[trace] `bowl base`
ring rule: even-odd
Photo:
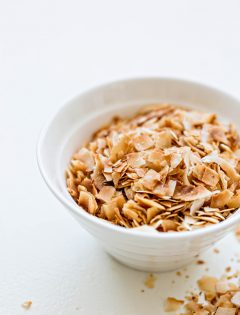
[[[192,263],[195,259],[195,257],[191,257],[187,259],[179,261],[169,262],[171,263],[161,262],[150,262],[146,263],[135,262],[128,260],[122,259],[121,257],[117,257],[111,253],[110,253],[106,250],[107,253],[112,259],[125,266],[138,271],[147,272],[161,273],[173,271],[177,270],[186,266]]]

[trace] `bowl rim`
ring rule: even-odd
[[[78,216],[82,217],[85,220],[92,224],[100,226],[105,229],[120,234],[124,234],[130,237],[135,237],[155,239],[179,239],[192,238],[223,231],[237,224],[240,219],[240,213],[237,213],[224,221],[214,225],[191,231],[162,233],[160,232],[157,233],[137,230],[133,228],[129,229],[113,224],[106,220],[94,216],[85,211],[83,208],[73,202],[55,188],[48,175],[45,169],[41,153],[43,145],[44,147],[45,137],[56,117],[70,105],[84,95],[91,94],[105,88],[122,83],[148,81],[166,81],[178,83],[183,83],[206,89],[215,93],[218,93],[240,104],[240,100],[233,96],[215,87],[197,81],[172,77],[156,76],[147,76],[145,77],[132,77],[106,82],[87,89],[66,100],[44,125],[38,138],[36,150],[37,163],[40,172],[46,184],[50,190],[61,203]]]

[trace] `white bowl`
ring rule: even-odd
[[[201,84],[180,80],[161,78],[145,78],[125,80],[104,85],[83,93],[66,103],[56,114],[43,130],[39,140],[37,154],[40,171],[48,186],[59,200],[89,233],[96,237],[108,253],[122,263],[139,270],[152,271],[164,271],[176,269],[192,261],[196,255],[207,249],[231,231],[240,222],[240,214],[235,215],[223,222],[213,226],[189,232],[173,233],[151,233],[147,231],[138,231],[113,225],[88,213],[76,204],[67,192],[64,173],[72,155],[80,146],[97,128],[109,121],[113,115],[129,115],[145,104],[168,102],[212,111],[232,120],[237,126],[240,114],[240,102],[232,97],[220,91]]]

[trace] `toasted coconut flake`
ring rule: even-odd
[[[225,190],[221,192],[212,196],[211,201],[211,207],[213,208],[217,208],[221,209],[230,202],[231,198],[232,198],[233,194],[230,190]]]
[[[117,172],[113,172],[112,175],[112,179],[115,187],[117,188],[120,178],[121,178],[121,174]]]
[[[228,176],[232,181],[236,181],[240,179],[240,175],[239,175],[231,164],[231,163],[226,160],[220,157],[216,151],[213,151],[213,152],[203,158],[202,161],[208,163],[216,163],[225,171]]]
[[[137,151],[143,151],[148,149],[152,147],[154,144],[153,140],[149,136],[145,134],[146,135],[140,135],[133,138],[133,142],[134,146],[135,147]]]
[[[240,206],[240,192],[239,192],[234,196],[232,196],[232,197],[227,204],[229,206],[227,207],[234,208],[239,208]]]
[[[133,168],[137,168],[142,166],[146,163],[141,153],[131,153],[127,155],[127,160],[129,165]]]
[[[170,166],[171,170],[172,170],[178,167],[182,160],[182,155],[179,153],[172,153],[170,156]]]
[[[184,218],[184,219],[181,225],[181,228],[183,228],[183,230],[187,230],[188,231],[192,230],[192,226],[194,226],[196,224],[197,220],[192,217],[186,215]]]
[[[235,293],[231,299],[231,302],[236,306],[240,308],[240,292],[239,291]]]
[[[162,184],[158,185],[154,188],[153,193],[159,196],[172,197],[174,194],[177,182],[173,180],[170,180],[168,183],[164,184]]]
[[[155,135],[155,144],[157,149],[162,149],[171,147],[172,141],[172,134],[167,130],[163,130],[157,134],[157,138]]]
[[[224,190],[228,188],[228,185],[229,177],[227,176],[226,175],[220,168],[218,165],[218,173],[220,177],[222,189]]]
[[[140,194],[136,194],[135,197],[135,199],[138,203],[148,207],[154,207],[160,210],[165,210],[165,207],[163,206],[157,202],[153,200],[142,197]]]
[[[73,198],[76,199],[77,199],[78,195],[78,190],[76,186],[75,181],[69,178],[67,180],[68,191]]]
[[[107,146],[107,142],[106,139],[102,138],[99,138],[95,141],[97,142],[97,146],[98,150],[102,150],[103,149]]]
[[[111,163],[112,161],[113,163],[122,158],[128,152],[130,145],[130,139],[128,135],[123,135],[119,137],[117,143],[113,145],[110,156]]]
[[[164,311],[167,312],[174,312],[179,310],[180,308],[184,303],[184,301],[183,300],[179,300],[173,297],[169,297],[165,300],[164,307]]]
[[[88,171],[92,171],[94,167],[94,163],[95,164],[92,152],[85,148],[81,148],[77,154],[77,158],[86,165],[86,167]]]
[[[175,222],[171,220],[162,220],[161,226],[162,226],[164,232],[175,231],[177,231],[178,224]]]
[[[94,183],[94,184],[99,190],[102,189],[102,188],[105,184],[106,183],[106,179],[103,174],[95,172],[92,175],[92,179]]]
[[[84,186],[87,190],[88,191],[92,193],[94,195],[98,194],[97,193],[97,191],[95,185],[94,185],[92,180],[86,177],[85,177],[81,183],[81,186]]]
[[[83,162],[80,160],[72,160],[71,163],[75,171],[81,171],[85,172],[87,169],[87,165]]]
[[[205,311],[203,310],[201,310],[201,305],[200,305],[195,301],[191,301],[186,304],[185,305],[186,310],[190,312],[187,313],[183,315],[188,315],[192,314],[197,315],[195,314],[199,315],[202,315],[202,313],[200,313]],[[206,314],[209,315],[208,311]],[[204,312],[203,314],[205,315]]]
[[[124,214],[128,219],[133,220],[138,220],[139,216],[137,212],[136,213],[136,209],[134,210],[133,210],[129,208],[125,205],[124,204],[123,211]]]
[[[235,315],[236,313],[236,308],[232,308],[218,307],[217,311],[216,311],[215,315]]]
[[[219,223],[219,219],[218,219],[211,217],[206,216],[202,216],[199,218],[203,221],[204,221],[214,224]]]
[[[174,197],[177,199],[179,199],[185,201],[193,201],[199,199],[207,198],[211,196],[211,192],[203,186],[198,186],[196,187],[192,186],[188,185],[190,186],[183,186],[180,192],[176,193]]]
[[[191,216],[195,215],[196,211],[198,211],[203,205],[205,201],[205,198],[201,198],[203,199],[198,199],[194,200],[190,208],[190,214]]]
[[[177,182],[178,181],[173,180],[169,180],[168,185],[167,183],[167,188],[166,195],[171,196],[171,198],[174,194]]]
[[[114,171],[120,173],[121,173],[122,176],[126,171],[128,166],[127,163],[128,162],[122,162],[120,159],[117,164],[116,162],[114,165]]]
[[[214,187],[216,186],[219,180],[219,175],[217,172],[203,164],[199,164],[194,168],[193,172],[194,176],[207,185]]]
[[[223,126],[209,125],[205,125],[207,128],[208,135],[208,139],[207,139],[209,142],[214,141],[221,142],[226,144],[228,143],[227,138],[225,134],[225,131]]]
[[[149,224],[151,220],[161,212],[161,209],[160,209],[156,207],[151,207],[147,209],[147,223]]]
[[[135,171],[138,177],[140,178],[144,177],[147,171],[147,169],[145,168],[135,168]]]
[[[115,218],[116,208],[115,208],[110,204],[104,204],[103,206],[102,204],[101,210],[103,211],[104,215],[107,219],[111,221],[112,220]]]
[[[108,182],[113,181],[112,175],[107,173],[103,172],[103,176],[104,176],[106,181]]]
[[[230,287],[228,281],[224,280],[226,281],[222,280],[218,280],[220,281],[217,281],[216,286],[216,292],[219,294],[223,294],[230,290]]]
[[[129,198],[129,200],[134,198],[134,194],[131,188],[127,187],[125,187],[124,190],[125,194],[127,198],[128,200]]]
[[[102,187],[98,194],[95,196],[99,199],[107,203],[110,202],[112,198],[115,193],[115,191],[116,191],[114,187],[110,186],[105,186],[103,187]]]
[[[208,276],[203,276],[202,278],[198,280],[198,285],[200,289],[201,290],[205,293],[216,293],[216,290],[217,278]]]
[[[153,170],[149,170],[140,181],[144,186],[145,187],[150,190],[153,190],[156,185],[159,180],[160,182],[160,174]]]
[[[94,215],[98,207],[96,200],[92,194],[88,192],[82,191],[80,191],[80,193],[78,203],[81,206],[90,213]]]
[[[122,209],[124,205],[126,202],[126,200],[122,194],[119,195],[112,199],[112,204],[113,202],[116,206],[117,207],[120,209]]]

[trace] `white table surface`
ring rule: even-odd
[[[240,97],[240,2],[236,0],[167,1],[159,0],[137,1],[51,0],[32,1],[28,0],[1,0],[0,5],[0,172],[0,315],[70,315],[74,314],[121,315],[152,315],[163,314],[162,303],[166,296],[183,297],[186,289],[195,287],[195,280],[205,272],[206,265],[191,265],[182,273],[190,275],[190,279],[176,276],[175,272],[158,275],[155,289],[146,289],[143,284],[146,274],[128,269],[114,261],[105,254],[94,239],[84,231],[54,198],[43,183],[37,168],[35,154],[36,143],[41,127],[51,114],[69,97],[97,84],[119,78],[152,75],[182,77],[213,85]],[[217,245],[221,254],[216,254],[211,250],[203,256],[212,274],[221,274],[230,263],[235,268],[236,255],[240,250],[240,245],[232,235]],[[32,308],[27,311],[20,307],[25,300],[33,300]]]

